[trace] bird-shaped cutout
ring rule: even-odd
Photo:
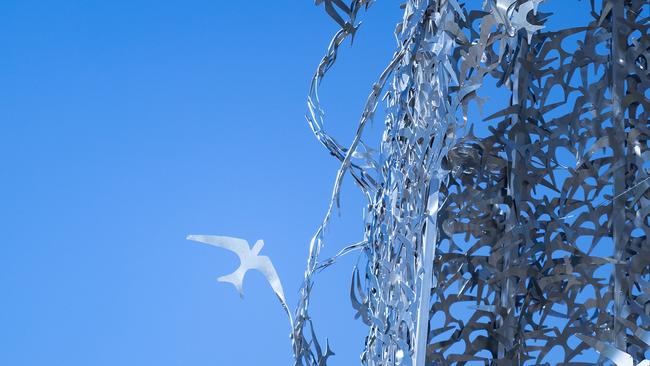
[[[585,343],[596,350],[600,354],[613,362],[617,366],[634,366],[634,360],[632,356],[626,352],[623,351],[610,344],[588,336],[579,333],[575,335]],[[650,366],[650,360],[646,359],[638,363],[636,366]]]
[[[263,240],[258,240],[251,250],[247,241],[242,239],[224,236],[198,235],[189,235],[187,239],[227,249],[238,255],[240,260],[240,266],[234,273],[217,278],[221,282],[228,282],[234,285],[238,291],[241,297],[243,297],[243,280],[247,271],[254,268],[263,274],[277,296],[288,314],[288,311],[281,282],[271,261],[268,256],[260,256],[259,253],[264,245]]]

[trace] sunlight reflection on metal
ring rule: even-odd
[[[296,365],[324,366],[333,354],[328,345],[321,347],[308,311],[315,275],[349,252],[361,250],[359,265],[353,269],[350,297],[357,316],[369,327],[360,363],[371,366],[464,364],[471,361],[484,364],[613,363],[619,366],[648,364],[650,329],[650,174],[650,113],[648,60],[650,56],[650,3],[646,0],[591,0],[591,20],[577,28],[549,29],[543,0],[489,0],[462,4],[454,0],[407,0],[402,6],[404,17],[396,29],[397,47],[390,62],[372,86],[350,147],[341,145],[324,130],[324,113],[318,97],[319,85],[338,57],[339,47],[357,31],[359,11],[372,5],[370,0],[317,0],[340,27],[316,70],[309,91],[307,120],[317,140],[341,163],[326,214],[311,241],[305,274],[294,316],[292,340]],[[332,212],[339,204],[339,190],[347,172],[367,199],[364,239],[324,261],[318,260]],[[509,103],[482,121],[470,120],[470,103],[482,108],[486,101],[477,94],[488,81],[509,96]],[[383,93],[387,108],[384,133],[376,151],[363,137],[364,128],[374,115]]]

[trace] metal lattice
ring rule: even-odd
[[[339,255],[361,248],[364,265],[354,269],[350,292],[353,308],[369,330],[360,362],[368,366],[462,364],[526,365],[550,363],[576,364],[650,365],[650,279],[650,144],[650,70],[650,3],[646,0],[591,0],[591,22],[579,27],[555,30],[544,27],[552,15],[544,13],[543,0],[491,0],[460,3],[455,0],[408,0],[402,5],[404,16],[396,31],[397,47],[394,56],[371,90],[351,146],[342,146],[324,130],[317,88],[335,61],[340,44],[356,33],[356,17],[373,1],[316,0],[340,26],[316,72],[310,89],[308,121],[317,139],[341,162],[328,212],[313,238],[304,281],[292,325],[292,339],[296,365],[325,365],[332,351],[319,343],[307,310],[315,275],[337,259],[319,260],[323,233],[336,206],[342,179],[349,172],[368,200],[363,241],[343,249]],[[509,95],[509,104],[481,121],[469,120],[470,107],[485,103],[478,93],[488,82]],[[379,100],[384,94],[388,105],[384,133],[377,152],[362,138],[365,125],[373,118]]]

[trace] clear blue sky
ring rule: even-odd
[[[324,213],[338,165],[314,139],[303,117],[309,80],[337,25],[310,1],[48,1],[10,0],[0,3],[0,226],[2,241],[0,260],[0,365],[34,365],[290,365],[291,357],[288,323],[270,288],[258,273],[248,274],[243,301],[232,286],[215,280],[237,268],[237,257],[229,252],[184,240],[187,234],[216,234],[266,240],[263,252],[272,257],[292,307],[302,278],[309,241]],[[371,84],[389,60],[394,46],[392,33],[401,13],[399,2],[379,1],[368,13],[352,47],[345,45],[338,63],[324,85],[322,99],[327,109],[328,129],[344,143],[349,142]],[[347,293],[354,255],[324,273],[316,285],[312,311],[320,340],[329,337],[335,353],[332,365],[355,364],[363,345],[364,327],[353,316]],[[362,238],[362,198],[348,178],[344,187],[342,216],[333,222],[324,256]],[[382,128],[382,121],[375,121],[374,134]]]

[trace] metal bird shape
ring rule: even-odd
[[[254,268],[263,274],[284,307],[287,308],[282,286],[278,275],[269,257],[258,255],[264,244],[263,240],[258,240],[251,250],[247,241],[242,239],[224,236],[198,235],[189,235],[187,239],[227,249],[238,255],[240,260],[240,266],[234,273],[217,278],[221,282],[228,282],[234,285],[237,289],[241,297],[243,297],[243,280],[247,271]]]

